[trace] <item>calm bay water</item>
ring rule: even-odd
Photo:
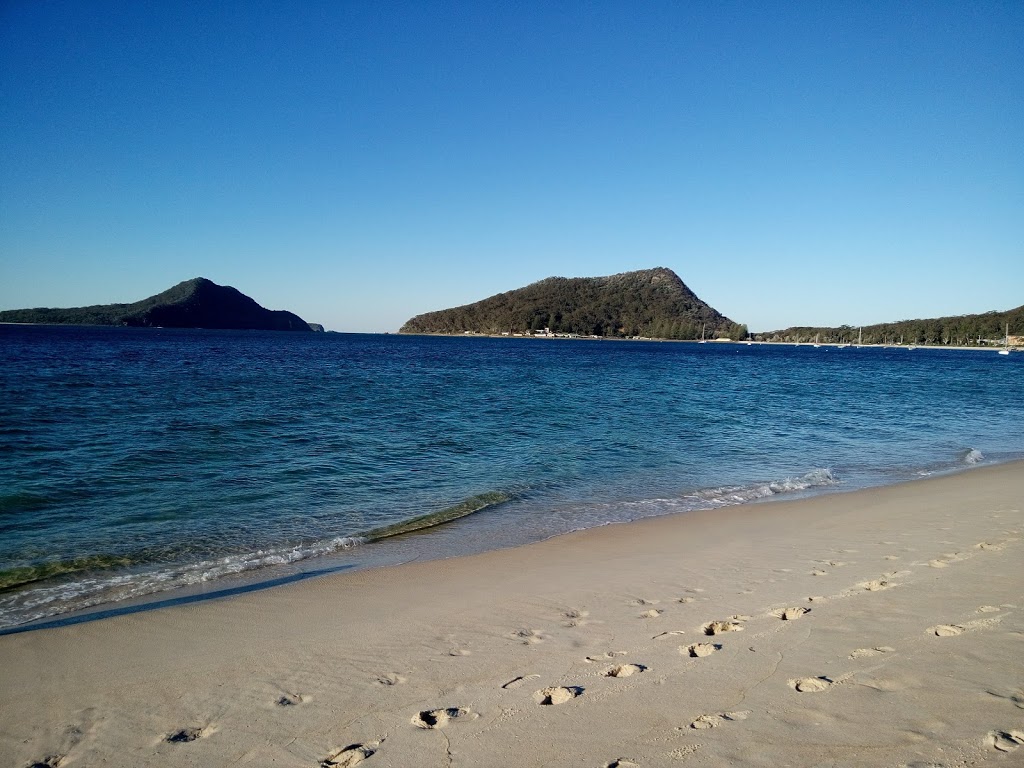
[[[417,557],[440,557],[531,541],[568,530],[678,511],[890,483],[932,472],[1024,457],[1024,353],[999,356],[995,352],[776,346],[0,326],[0,628],[187,586],[221,589],[241,573],[267,580],[300,569],[369,566]],[[424,516],[453,522],[395,538],[387,528]]]

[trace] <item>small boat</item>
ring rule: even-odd
[[[1009,355],[1010,352],[1008,342],[1008,324],[1007,322],[1005,331],[1004,342],[1004,347],[998,351],[998,354],[1003,355]]]
[[[813,342],[813,347],[817,348],[821,347],[819,342],[820,338],[820,334],[817,334],[815,340],[814,344]]]

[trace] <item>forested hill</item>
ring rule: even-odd
[[[830,327],[796,327],[756,334],[756,338],[767,341],[794,342],[806,342],[818,339],[823,343],[857,343],[861,337],[864,344],[897,344],[971,346],[1002,342],[1008,324],[1010,337],[1024,336],[1024,305],[1015,309],[977,314],[926,319],[908,320],[857,327],[852,326]]]
[[[183,282],[161,293],[135,303],[100,305],[72,308],[41,308],[0,311],[0,322],[23,323],[185,328],[311,331],[310,325],[292,312],[266,309],[233,287],[222,286],[202,277]]]
[[[553,334],[569,334],[585,336],[690,339],[700,338],[703,329],[708,338],[746,335],[746,330],[698,298],[673,271],[665,267],[603,277],[583,278],[550,277],[522,288],[499,294],[469,305],[422,314],[412,318],[400,329],[400,333],[462,334],[468,332],[486,334],[528,334],[548,329]]]

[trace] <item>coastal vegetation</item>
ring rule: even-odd
[[[603,277],[581,278],[550,277],[522,288],[498,294],[472,304],[422,314],[412,318],[400,329],[400,333],[520,335],[565,335],[622,338],[641,337],[667,339],[742,338],[746,336],[746,327],[729,319],[697,297],[673,271],[665,267]]]
[[[163,292],[134,303],[98,305],[73,308],[41,308],[0,311],[0,322],[19,323],[183,328],[308,331],[315,330],[300,317],[288,311],[267,309],[233,287],[219,285],[205,278],[198,277],[178,284]]]
[[[755,334],[754,338],[760,341],[802,343],[817,341],[821,343],[934,345],[939,346],[987,346],[1002,342],[1007,334],[1012,338],[1024,334],[1024,306],[1006,311],[994,311],[978,314],[901,321],[868,325],[861,327],[846,325],[835,327],[820,327],[802,326]]]

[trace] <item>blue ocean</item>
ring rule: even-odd
[[[443,557],[523,544],[567,531],[668,513],[855,489],[1024,457],[1024,354],[997,355],[996,351],[531,339],[23,326],[0,326],[0,630],[184,595],[209,595],[332,571]]]

